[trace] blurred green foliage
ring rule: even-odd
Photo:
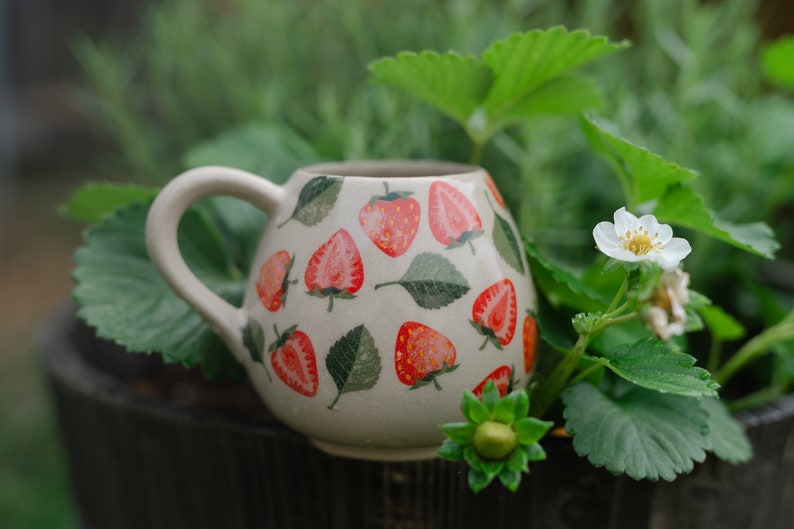
[[[464,135],[442,117],[403,94],[367,84],[367,65],[376,59],[406,49],[479,53],[490,42],[511,32],[560,24],[634,42],[630,50],[604,61],[594,71],[606,93],[607,107],[604,112],[634,142],[703,174],[698,183],[710,206],[735,222],[770,218],[793,198],[794,101],[769,91],[758,63],[763,38],[755,20],[756,0],[734,0],[704,4],[695,0],[599,0],[572,2],[499,0],[494,2],[405,0],[397,1],[364,0],[265,2],[253,0],[174,0],[154,5],[146,16],[140,37],[129,42],[75,42],[75,50],[85,70],[89,96],[85,100],[121,154],[128,174],[161,183],[183,169],[182,156],[194,145],[248,122],[275,124],[304,137],[322,159],[421,157],[467,159],[469,146]],[[521,221],[542,239],[565,245],[588,238],[588,224],[569,212],[587,210],[602,217],[615,209],[610,200],[613,189],[598,176],[605,168],[582,155],[583,138],[570,134],[572,121],[539,119],[499,135],[483,162],[507,190],[522,191]]]

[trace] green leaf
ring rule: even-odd
[[[762,52],[762,62],[763,70],[768,80],[779,86],[794,90],[794,35],[788,35],[779,38],[764,48]]]
[[[491,414],[487,407],[472,393],[467,390],[462,397],[461,409],[464,416],[470,423],[479,424],[491,419]]]
[[[623,185],[627,201],[633,207],[640,203],[659,198],[670,186],[688,181],[697,176],[695,171],[666,161],[659,156],[609,133],[593,121],[582,117],[581,126],[592,148],[610,164]]]
[[[513,392],[508,395],[513,404],[513,418],[518,419],[526,417],[529,412],[530,406],[529,397],[526,391],[521,390]]]
[[[493,243],[501,256],[507,264],[522,274],[524,273],[524,266],[521,253],[520,245],[511,225],[507,220],[498,214],[488,198],[489,203],[494,214],[495,220],[492,235]]]
[[[535,443],[528,445],[520,447],[520,448],[527,456],[528,461],[542,461],[547,459],[547,454],[539,443]]]
[[[546,82],[571,71],[587,63],[625,48],[627,43],[610,43],[606,37],[592,36],[587,30],[578,30],[571,32],[562,27],[556,27],[546,30],[535,30],[520,34],[513,34],[503,40],[495,41],[483,54],[483,61],[493,70],[494,80],[485,100],[484,107],[491,121],[495,122],[510,114],[516,106],[520,106],[526,96]]]
[[[556,306],[562,304],[578,310],[587,312],[601,310],[609,301],[597,291],[591,288],[577,277],[573,271],[563,265],[554,262],[548,257],[543,254],[535,243],[530,241],[525,241],[525,248],[530,264],[530,268],[538,286],[545,294],[550,303]]]
[[[735,464],[749,461],[753,455],[752,447],[743,427],[728,411],[723,402],[715,398],[705,398],[700,401],[701,406],[708,412],[708,433],[709,449],[719,458]]]
[[[511,470],[521,472],[529,472],[529,458],[527,452],[519,447],[511,453],[511,454],[506,467]]]
[[[381,283],[375,286],[376,290],[385,286],[399,285],[405,288],[419,306],[426,309],[437,309],[448,305],[466,294],[470,288],[465,278],[450,261],[440,255],[431,253],[421,253],[414,258],[405,274],[397,281]]]
[[[476,425],[468,422],[464,422],[460,423],[449,423],[441,426],[443,432],[454,442],[463,445],[470,444],[477,427]]]
[[[512,398],[507,396],[498,401],[494,407],[493,412],[493,420],[507,424],[512,423],[515,419],[514,411],[515,407]]]
[[[516,492],[517,491],[521,481],[521,473],[522,472],[505,468],[499,473],[499,478],[501,482],[506,488],[512,492]]]
[[[444,458],[451,461],[463,461],[464,457],[463,453],[465,447],[455,442],[450,439],[446,439],[442,444],[438,452],[439,455]]]
[[[187,168],[211,165],[232,167],[263,176],[276,183],[283,183],[295,169],[321,160],[315,149],[302,138],[286,127],[255,123],[248,123],[226,131],[216,137],[198,144],[185,154],[183,162]]]
[[[226,196],[216,196],[204,200],[200,203],[202,210],[206,212],[222,238],[226,254],[238,269],[242,272],[248,270],[255,257],[263,231],[267,224],[267,215],[257,208],[244,200]]]
[[[482,461],[472,445],[466,445],[463,451],[464,459],[470,467],[474,470],[480,470],[482,465]]]
[[[746,332],[745,328],[732,316],[716,305],[703,305],[696,310],[715,339],[726,341],[736,340],[743,337]]]
[[[468,483],[471,490],[475,493],[479,492],[487,486],[493,480],[493,476],[490,477],[480,470],[474,468],[470,468],[468,475]]]
[[[483,459],[481,462],[480,468],[485,475],[491,480],[498,476],[506,466],[506,460],[487,460]]]
[[[774,253],[780,248],[780,244],[774,239],[774,234],[769,226],[762,222],[743,224],[734,224],[716,219],[706,207],[701,197],[695,194],[694,190],[689,187],[681,186],[674,186],[663,195],[653,213],[659,221],[679,226],[683,226],[705,234],[754,254],[770,259],[774,258]]]
[[[579,75],[569,74],[549,81],[529,93],[500,115],[499,119],[490,125],[492,130],[498,130],[522,119],[546,115],[579,115],[588,111],[599,110],[604,106],[604,95],[599,84],[591,78]]]
[[[221,374],[227,372],[239,373],[240,368],[203,319],[180,298],[176,296],[149,259],[145,243],[145,225],[148,206],[134,203],[104,217],[101,224],[86,233],[86,244],[75,253],[76,267],[73,274],[76,285],[72,294],[80,305],[79,315],[97,330],[99,336],[116,341],[134,352],[160,352],[166,362],[179,362],[189,367],[204,363],[206,371]],[[233,268],[226,255],[220,235],[199,207],[187,211],[180,224],[179,241],[182,256],[201,281],[223,298],[233,304],[240,304],[245,290],[245,277]]]
[[[501,400],[500,394],[493,380],[489,378],[484,387],[481,396],[481,400],[483,404],[487,409],[489,413],[489,419],[493,417],[493,412],[496,406]]]
[[[654,338],[646,338],[637,342],[620,346],[604,352],[599,360],[602,364],[626,380],[650,390],[689,396],[716,396],[719,385],[709,378],[709,373],[704,369],[694,366],[696,360],[692,356],[673,350],[669,345]]]
[[[708,414],[695,399],[678,395],[664,394],[634,386],[614,397],[608,396],[589,383],[578,383],[562,394],[566,430],[574,435],[573,444],[575,451],[595,465],[616,474],[625,473],[635,479],[663,480],[671,481],[680,473],[691,472],[695,462],[704,461],[709,444],[707,433]]]
[[[294,218],[306,226],[314,226],[323,220],[333,208],[342,186],[343,178],[319,176],[313,178],[301,189],[296,206],[291,216],[279,225],[279,228]]]
[[[338,394],[328,409],[332,409],[342,394],[355,391],[364,391],[372,388],[378,380],[381,370],[380,356],[374,340],[363,324],[354,328],[341,338],[332,346],[326,359],[326,366],[338,389]]]
[[[523,445],[531,445],[543,438],[548,431],[553,425],[553,422],[540,420],[533,417],[525,417],[514,422],[514,429],[518,438],[518,442]]]
[[[395,58],[383,58],[371,64],[370,69],[374,81],[400,88],[427,102],[465,127],[470,117],[481,102],[491,82],[491,71],[474,56],[463,56],[454,52],[440,54],[430,51],[425,51],[418,54],[410,52],[399,53]]]
[[[101,220],[104,215],[111,213],[118,208],[136,202],[147,204],[155,197],[158,192],[157,188],[127,184],[107,183],[90,183],[74,191],[64,204],[60,206],[59,211],[64,214],[74,219],[93,223]]]

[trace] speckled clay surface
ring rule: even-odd
[[[242,362],[264,402],[281,421],[312,438],[321,449],[343,456],[387,460],[432,458],[444,436],[438,425],[461,420],[459,405],[464,390],[480,391],[486,380],[493,378],[502,392],[526,384],[534,361],[536,326],[530,314],[537,307],[528,267],[514,223],[489,175],[480,168],[441,162],[384,161],[323,164],[297,170],[282,188],[237,170],[210,167],[192,170],[174,179],[153,203],[146,232],[151,255],[167,280],[212,324]],[[175,223],[190,203],[217,193],[245,198],[267,212],[270,219],[252,267],[243,308],[232,307],[205,288],[186,268],[175,247]]]

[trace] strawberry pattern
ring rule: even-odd
[[[284,250],[280,250],[267,259],[260,269],[256,284],[256,288],[258,296],[262,304],[268,311],[273,312],[277,311],[283,306],[289,286],[293,281],[290,281],[288,277],[294,261],[294,257]]]
[[[380,386],[396,384],[415,395],[452,386],[461,391],[467,389],[479,394],[488,380],[494,380],[501,394],[526,382],[535,362],[537,325],[531,314],[535,302],[525,258],[520,250],[506,205],[490,175],[483,173],[477,185],[462,185],[453,178],[415,184],[409,179],[373,179],[368,190],[347,194],[348,179],[340,176],[316,176],[304,183],[290,216],[280,218],[268,229],[285,232],[274,251],[266,252],[253,284],[263,315],[242,329],[252,361],[266,367],[271,382],[305,398],[327,397],[329,414],[361,401],[342,395],[372,391]],[[354,312],[360,320],[342,333],[336,322]],[[264,328],[276,332],[268,349],[264,350]],[[514,340],[519,314],[523,315],[520,340]],[[298,277],[303,279],[304,289],[293,287]],[[275,322],[290,326],[280,333]],[[510,363],[524,367],[518,374]]]

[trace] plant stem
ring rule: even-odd
[[[569,378],[576,368],[581,357],[590,341],[590,333],[580,335],[572,349],[566,353],[562,359],[555,367],[550,374],[548,379],[538,389],[531,401],[531,408],[530,415],[538,418],[542,418],[567,384]]]
[[[711,343],[707,364],[707,370],[711,373],[715,373],[719,368],[720,361],[721,357],[721,350],[722,342],[719,338],[714,338]]]
[[[722,386],[740,370],[765,352],[766,348],[756,339],[752,339],[739,349],[735,355],[730,358],[712,378],[715,381]]]
[[[792,310],[781,321],[757,335],[742,346],[734,356],[730,358],[712,378],[719,384],[723,385],[741,369],[767,352],[771,347],[777,343],[794,339],[794,310]]]
[[[785,393],[785,388],[778,386],[771,386],[757,391],[734,401],[729,404],[729,408],[731,412],[736,412],[759,407],[775,401]]]
[[[605,367],[598,363],[594,363],[593,365],[579,373],[579,374],[570,381],[569,385],[572,385],[586,378],[595,372]]]
[[[578,366],[580,360],[590,342],[606,328],[628,321],[636,317],[636,312],[633,311],[624,315],[602,319],[599,323],[594,326],[591,331],[584,334],[580,334],[575,344],[555,367],[550,374],[548,379],[541,385],[532,397],[530,416],[542,418],[559,396],[563,389],[573,382],[577,382],[589,374],[593,369],[592,367],[587,369],[571,381],[569,379]]]
[[[604,313],[609,314],[614,312],[618,312],[625,307],[625,304],[616,311],[615,309],[618,303],[623,296],[627,288],[628,284],[628,276],[625,276],[622,284],[609,306]]]
[[[483,141],[473,139],[473,149],[469,161],[470,165],[478,166],[481,164],[484,147],[485,142]]]

